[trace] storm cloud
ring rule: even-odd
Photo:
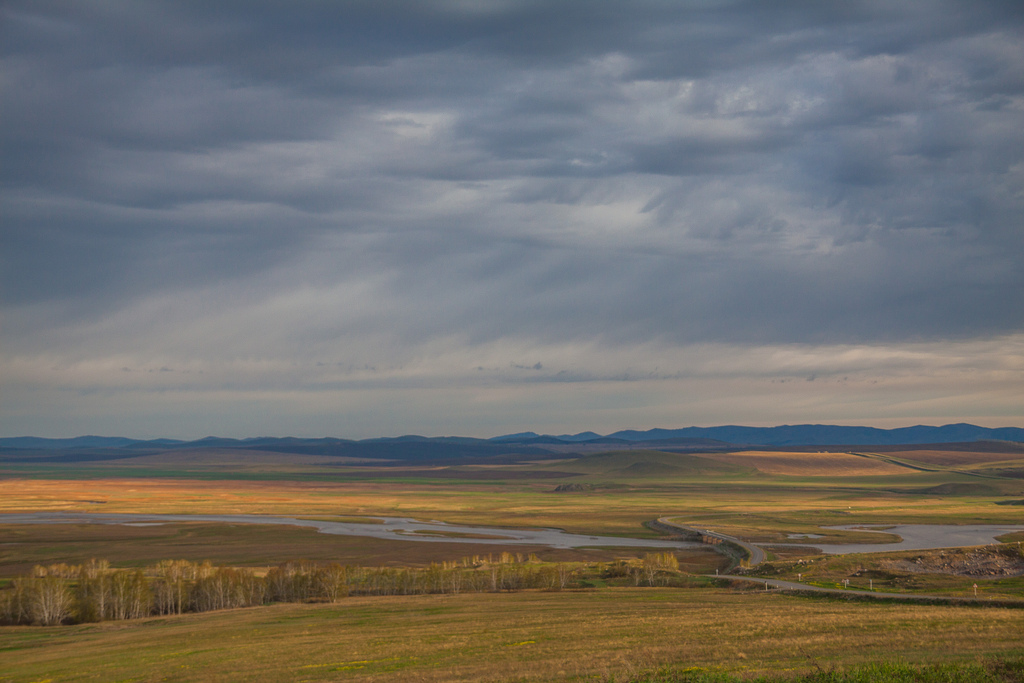
[[[290,434],[368,436],[403,432],[487,434],[527,429],[575,430],[793,421],[1018,424],[1024,409],[1024,12],[1019,3],[881,2],[187,2],[13,2],[0,7],[2,103],[0,194],[2,433],[68,436],[82,431],[167,436]]]

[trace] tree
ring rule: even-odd
[[[65,581],[57,576],[45,576],[44,578],[30,579],[29,592],[29,599],[31,622],[46,626],[59,624],[69,616],[72,603],[72,597]]]

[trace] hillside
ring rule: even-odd
[[[557,463],[558,469],[592,475],[600,475],[618,478],[676,477],[694,475],[722,475],[750,473],[752,468],[721,462],[691,454],[673,453],[651,450],[626,450],[609,452],[584,456],[571,461]]]

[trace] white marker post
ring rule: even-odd
[[[974,597],[977,598],[977,592],[978,586],[975,582],[975,584],[973,584],[974,593]]]

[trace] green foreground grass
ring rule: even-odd
[[[704,671],[698,667],[690,668],[671,667],[630,677],[626,683],[867,683],[1019,683],[1024,681],[1024,657],[1013,657],[1004,659],[998,658],[972,663],[944,664],[918,666],[901,662],[885,662],[858,666],[849,670],[835,669],[823,669],[797,676],[784,676],[774,675],[750,677]]]
[[[282,604],[248,609],[52,628],[0,627],[0,681],[150,680],[361,681],[442,681],[703,680],[677,677],[684,674],[753,676],[766,674],[792,676],[823,670],[848,670],[877,661],[974,666],[980,658],[1021,656],[1024,610],[916,605],[865,604],[718,589],[608,588],[599,590],[352,598],[336,604]]]

